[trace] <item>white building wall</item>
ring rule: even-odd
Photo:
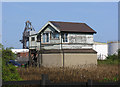
[[[30,31],[29,42],[29,49],[36,49],[37,45],[37,36],[36,31]],[[35,41],[31,41],[32,36],[33,37],[35,38]]]
[[[62,49],[91,49],[92,48],[92,44],[91,46],[89,45],[85,45],[81,44],[83,45],[79,44],[70,44],[72,45],[66,44],[62,44]],[[56,44],[52,45],[48,44],[50,45],[44,45],[44,47],[42,48],[47,49],[61,49],[61,44]]]
[[[68,35],[69,43],[87,43],[90,44],[88,43],[93,44],[93,34],[87,34],[73,33],[69,33]]]
[[[92,48],[93,42],[93,35],[91,34],[81,34],[77,33],[79,34],[73,33],[68,33],[68,42],[63,42],[63,38],[62,41],[62,49],[85,49],[83,48],[87,49]],[[44,45],[44,47],[42,48],[47,49],[61,49],[61,44],[60,46],[61,42],[61,36],[60,34],[60,39],[56,40],[50,40],[50,43],[49,41],[48,45]],[[46,32],[48,30],[47,28]],[[51,44],[52,44],[54,45],[49,45]]]
[[[44,47],[42,48],[47,49],[60,49],[60,47],[61,49],[60,44],[55,44],[57,45],[44,45]]]
[[[37,41],[36,43],[37,39],[37,35],[33,35],[35,36],[31,36],[29,38],[29,49],[35,49],[37,46]],[[35,41],[31,41],[31,38],[34,37],[35,39]]]
[[[40,42],[36,42],[37,46],[36,49],[39,50],[40,50]]]
[[[43,46],[43,49],[61,49],[61,46],[63,49],[85,49],[83,48],[87,49],[92,48],[93,42],[93,34],[89,34],[75,33],[68,33],[68,42],[63,42],[63,39],[61,40],[61,35],[59,32],[59,39],[51,39],[50,37],[50,33],[49,36],[49,42],[43,43],[43,33],[46,32],[53,32],[56,30],[50,26],[49,26],[45,28],[46,29],[42,31],[41,34],[41,43],[45,45],[41,45],[42,48]],[[40,49],[40,42],[36,42],[37,40],[37,35],[31,35],[29,38],[29,48],[31,49],[35,49],[35,46],[38,51]],[[35,37],[35,41],[31,41],[32,36],[33,37]],[[61,45],[61,41],[62,41],[62,47]]]
[[[94,43],[93,48],[97,53],[97,58],[101,60],[105,60],[108,55],[108,47],[107,43]]]
[[[70,44],[66,45],[68,44],[63,44],[62,47],[64,49],[88,49],[92,48],[92,45],[88,44],[90,45],[78,44],[72,44],[68,45]]]
[[[29,52],[29,49],[11,49],[12,52],[16,54],[19,52]]]

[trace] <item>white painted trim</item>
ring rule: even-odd
[[[43,26],[38,32],[39,34],[48,24],[51,25],[56,31],[60,32],[59,28],[58,30],[57,28],[58,27],[56,27],[50,22],[49,22]]]
[[[50,22],[49,22],[51,26],[55,29],[56,29],[56,31],[60,32],[60,30],[56,27]]]

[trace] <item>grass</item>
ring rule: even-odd
[[[44,67],[38,68],[33,67],[25,68],[18,68],[18,71],[22,79],[27,80],[41,80],[41,75],[44,74],[48,74],[49,78],[51,81],[56,83],[63,82],[85,82],[89,79],[96,81],[103,81],[101,82],[106,81],[104,82],[109,81],[118,81],[118,65],[116,64],[113,65],[109,64],[107,65],[103,63],[99,64],[98,65],[95,69],[95,67],[84,68],[86,69],[80,68],[48,68]]]
[[[119,64],[119,60],[115,59],[116,60],[110,59],[106,59],[108,60],[98,60],[98,65],[102,64],[106,64],[109,65],[107,64],[112,65],[118,65]]]

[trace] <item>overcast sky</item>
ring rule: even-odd
[[[21,39],[22,39],[22,34],[24,30],[25,24],[25,23],[27,20],[31,21],[33,26],[37,32],[41,29],[41,27],[47,23],[49,21],[56,21],[75,22],[79,22],[88,24],[89,26],[97,32],[98,33],[94,35],[94,41],[101,42],[113,41],[117,41],[118,37],[118,3],[116,2],[70,2],[72,3],[66,2],[24,2],[7,2],[3,2],[2,7],[2,42],[5,47],[11,47],[18,48],[22,48],[22,44],[18,41]]]

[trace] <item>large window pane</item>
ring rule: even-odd
[[[68,34],[66,33],[64,34],[63,35],[63,42],[68,42]]]
[[[35,41],[35,37],[31,37],[31,41]]]
[[[51,34],[51,38],[54,39],[59,39],[59,33],[54,32],[52,33]]]
[[[68,42],[68,39],[67,38],[68,34],[65,34],[65,42]]]
[[[46,42],[49,42],[49,35],[50,34],[46,33]]]
[[[59,34],[57,32],[55,35],[56,40],[57,39],[59,39]]]
[[[43,33],[43,43],[45,43],[45,33]]]

